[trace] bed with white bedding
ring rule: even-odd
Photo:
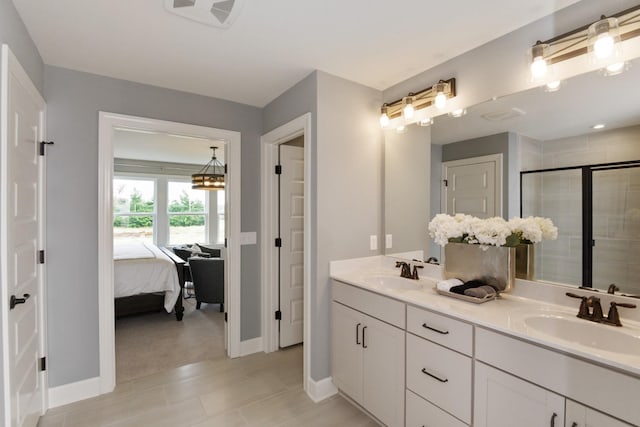
[[[143,294],[164,293],[164,309],[170,313],[176,306],[177,315],[177,301],[182,309],[181,286],[178,272],[182,265],[177,265],[176,261],[169,256],[160,248],[152,244],[140,242],[130,242],[132,243],[114,244],[114,295],[116,299],[135,296]]]

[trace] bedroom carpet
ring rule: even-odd
[[[331,426],[368,427],[379,426],[338,394],[319,403],[312,402],[302,390],[302,346],[296,346],[289,349],[267,354],[259,353],[236,359],[220,358],[196,363],[120,383],[114,392],[50,410],[40,420],[38,427],[80,427],[97,426],[120,427],[206,427],[210,426],[225,427],[273,426],[286,427],[327,427]]]
[[[192,363],[225,356],[224,341],[224,313],[219,313],[219,305],[203,303],[200,310],[195,309],[195,298],[184,300],[185,311],[183,321],[177,322],[174,315],[162,312],[123,317],[116,320],[115,329],[116,353],[116,384]]]

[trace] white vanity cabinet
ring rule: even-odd
[[[566,404],[566,416],[565,427],[632,427],[631,425],[615,419],[614,418],[600,412],[594,410],[574,401],[567,399]]]
[[[475,378],[474,427],[538,427],[542,426],[561,427],[564,423],[564,411],[565,399],[561,396],[477,361],[475,365]]]
[[[332,373],[334,384],[343,392],[386,425],[392,427],[404,426],[405,406],[405,389],[404,382],[405,360],[405,333],[404,329],[405,307],[403,303],[343,284],[334,281],[332,309]],[[374,314],[381,318],[376,318],[366,313]]]

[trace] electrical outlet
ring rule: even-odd
[[[375,235],[371,235],[370,238],[370,250],[377,250],[378,246],[377,240],[377,236]]]
[[[388,249],[392,248],[392,234],[387,234],[385,237],[385,248]]]

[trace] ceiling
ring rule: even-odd
[[[629,91],[640,84],[640,58],[630,62],[628,70],[618,75],[605,77],[598,70],[574,77],[564,82],[559,91],[547,93],[540,88],[535,88],[469,107],[465,116],[456,119],[446,115],[435,117],[431,132],[431,139],[433,144],[444,144],[506,132],[512,132],[542,141],[586,134],[598,131],[591,129],[593,125],[601,123],[606,125],[605,130],[640,124],[640,96],[629,96]],[[512,111],[518,109],[523,114],[502,120],[490,121],[482,116],[495,116]]]
[[[226,29],[214,28],[165,11],[163,0],[55,0],[14,0],[15,5],[46,64],[220,98],[262,107],[316,69],[374,88],[382,90],[571,4],[579,0],[467,0],[445,1],[407,0],[245,0],[232,27]]]

